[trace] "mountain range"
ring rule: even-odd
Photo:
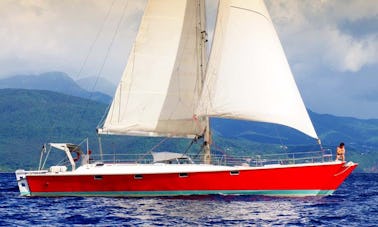
[[[80,87],[88,91],[92,91],[95,90],[95,91],[103,93],[111,97],[114,95],[116,88],[116,86],[107,80],[101,77],[100,78],[94,77],[84,77],[86,78],[79,79],[75,81]]]
[[[88,99],[105,103],[109,103],[113,94],[115,90],[115,86],[103,78],[98,79],[94,77],[83,78],[75,82],[70,76],[63,72],[47,72],[42,74],[34,75],[18,75],[10,76],[4,79],[0,79],[0,89],[9,88],[27,89],[40,90],[47,90]]]

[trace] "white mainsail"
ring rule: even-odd
[[[203,44],[201,32],[205,22],[201,20],[203,16],[199,7],[203,7],[203,0],[150,0],[147,4],[138,33],[125,70],[102,128],[98,129],[99,134],[108,134],[154,136],[193,137],[202,133],[206,123],[200,119],[193,119],[194,112],[198,104],[202,83],[200,66],[203,55],[200,48]]]
[[[285,125],[297,129],[314,138],[318,138],[300,95],[281,45],[266,7],[262,0],[220,0],[217,19],[213,42],[208,64],[205,83],[197,113],[198,116],[210,116],[275,123]]]

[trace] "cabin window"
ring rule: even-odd
[[[179,177],[188,177],[188,173],[179,173]]]
[[[103,176],[99,175],[95,175],[94,178],[94,180],[102,180],[103,178]]]
[[[134,174],[134,179],[143,179],[143,175],[139,174],[135,175]]]
[[[233,170],[235,171],[230,171],[230,175],[239,175],[239,171]]]

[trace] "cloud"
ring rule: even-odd
[[[116,28],[125,8],[125,14],[111,51],[104,69],[103,74],[111,76],[117,80],[121,75],[129,52],[145,5],[145,1],[124,1],[120,0],[106,1],[64,0],[60,1],[48,0],[36,0],[32,1],[22,0],[1,0],[0,5],[0,77],[20,73],[38,73],[55,70],[63,71],[73,76],[77,75],[89,52],[91,53],[82,73],[81,77],[97,75],[102,65]],[[94,44],[92,53],[90,48]],[[110,9],[110,15],[106,16]],[[96,35],[101,31],[100,36]]]
[[[112,76],[113,81],[117,81],[121,75],[137,29],[146,1],[124,1],[120,0],[106,1],[65,0],[60,1],[48,0],[1,0],[0,5],[0,46],[1,50],[0,55],[1,76],[17,73],[38,73],[51,70],[58,70],[65,71],[73,76],[78,73],[105,19],[109,8],[114,4],[103,28],[102,34],[99,36],[84,72],[85,76],[96,75],[99,71],[112,38],[113,33],[122,14],[122,10],[126,3],[125,17],[113,46],[109,60],[111,65],[105,64],[104,74]],[[351,71],[356,72],[365,66],[378,63],[378,31],[373,29],[362,37],[357,37],[350,33],[354,22],[378,17],[378,6],[375,1],[355,0],[337,1],[315,0],[310,1],[288,0],[267,0],[267,5],[280,36],[289,59],[294,71],[303,72],[321,67],[330,67],[335,70],[343,72]],[[217,0],[207,0],[206,5],[212,17],[208,17],[208,32],[211,39],[215,18],[215,11],[217,7]],[[345,23],[352,25],[345,29]]]
[[[358,72],[363,67],[367,65],[378,64],[378,34],[369,35],[361,39],[355,38],[350,35],[343,33],[339,30],[335,29],[325,29],[325,34],[327,34],[327,43],[325,43],[326,51],[323,56],[324,64],[328,64],[334,67],[338,70],[343,72],[344,71]]]
[[[357,0],[337,1],[314,0],[310,1],[286,0],[269,0],[267,3],[270,13],[280,35],[282,41],[286,47],[286,52],[293,65],[299,65],[298,69],[312,69],[320,67],[330,67],[336,71],[345,72],[358,72],[361,68],[378,63],[378,29],[373,29],[364,36],[355,35],[350,32],[354,28],[345,29],[342,25],[346,23],[352,24],[359,21],[373,19],[378,17],[378,4],[374,1],[361,1]],[[307,61],[310,65],[306,66]]]
[[[307,106],[315,112],[335,114],[341,116],[351,116],[363,118],[378,118],[378,98],[377,89],[378,79],[377,75],[378,63],[378,4],[372,0],[334,0],[330,1],[313,0],[309,1],[293,0],[266,0],[267,6],[279,35],[300,90]]]

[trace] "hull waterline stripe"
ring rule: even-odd
[[[100,192],[102,191],[94,192],[39,192],[31,193],[32,196],[120,196],[133,197],[156,196],[169,196],[192,195],[250,195],[280,196],[300,197],[309,196],[322,196],[331,195],[335,190],[196,190],[194,191],[108,191]]]

